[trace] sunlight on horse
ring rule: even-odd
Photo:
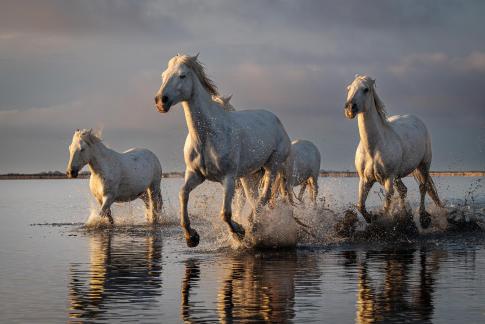
[[[398,115],[387,118],[383,104],[375,90],[375,81],[369,77],[357,75],[355,79],[348,87],[347,99],[344,110],[347,118],[352,119],[357,115],[360,140],[355,156],[355,165],[360,178],[358,208],[367,221],[371,222],[371,215],[366,211],[365,202],[373,183],[378,182],[385,187],[386,193],[384,208],[385,212],[389,210],[395,186],[400,196],[401,208],[405,210],[405,200],[407,189],[401,179],[412,173],[418,182],[421,196],[419,210],[421,226],[426,229],[430,224],[431,219],[425,208],[425,197],[426,191],[438,207],[442,206],[433,181],[429,174],[432,156],[431,139],[424,122],[412,115]]]
[[[184,158],[186,166],[185,182],[180,192],[181,221],[188,247],[193,247],[199,244],[199,235],[190,225],[187,207],[190,192],[206,180],[218,182],[225,188],[221,215],[232,233],[243,239],[245,232],[243,227],[232,220],[232,209],[231,205],[234,195],[236,179],[240,178],[247,196],[251,195],[245,177],[264,168],[267,180],[261,196],[250,198],[255,215],[267,203],[272,194],[271,185],[290,151],[290,140],[281,122],[273,113],[263,110],[226,111],[219,102],[214,101],[213,96],[219,95],[213,81],[207,77],[203,68],[196,56],[178,55],[168,61],[168,67],[162,74],[162,84],[155,97],[155,107],[161,113],[165,113],[178,103],[182,104],[189,132],[184,149]]]
[[[76,178],[81,169],[87,164],[91,173],[89,184],[91,192],[101,206],[100,216],[107,217],[110,223],[114,223],[111,213],[111,205],[115,202],[128,202],[140,198],[144,201],[146,208],[146,217],[148,222],[152,224],[158,223],[162,206],[162,199],[160,191],[160,183],[162,171],[160,162],[154,153],[146,149],[133,148],[123,153],[116,152],[103,144],[100,137],[96,135],[90,130],[77,130],[74,134],[69,148],[70,156],[66,172],[69,178]]]

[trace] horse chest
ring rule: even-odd
[[[99,201],[101,201],[104,195],[105,191],[105,185],[101,177],[95,175],[91,175],[89,185],[92,195]]]
[[[221,165],[224,164],[224,160],[228,160],[223,157],[211,147],[206,146],[206,147],[198,149],[192,149],[186,161],[190,168],[197,171],[207,179],[213,181],[219,181],[223,176],[223,170],[221,170]]]

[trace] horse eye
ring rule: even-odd
[[[369,88],[364,88],[363,91],[365,93],[367,93],[369,90]]]
[[[81,148],[81,150],[79,151],[84,152],[85,150],[85,148]]]
[[[182,79],[183,79],[187,76],[185,75],[181,75],[179,76],[181,80]]]

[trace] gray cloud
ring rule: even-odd
[[[183,169],[181,148],[187,133],[180,108],[163,117],[152,108],[152,97],[160,82],[159,77],[169,58],[179,52],[192,53],[201,52],[201,59],[223,94],[232,93],[235,107],[264,107],[278,113],[292,137],[307,138],[317,143],[324,155],[324,169],[353,169],[353,156],[358,137],[356,124],[343,118],[342,109],[346,86],[357,72],[377,77],[377,89],[391,113],[415,113],[426,121],[433,136],[435,168],[484,168],[485,131],[484,106],[481,91],[485,86],[485,46],[481,32],[485,27],[481,15],[485,10],[483,1],[311,1],[195,1],[17,1],[3,4],[0,18],[0,151],[9,153],[0,155],[0,172],[64,168],[67,142],[76,127],[104,126],[106,140],[116,149],[122,150],[132,146],[146,146],[157,152],[168,169]]]

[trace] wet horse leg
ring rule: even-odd
[[[221,212],[221,218],[228,224],[229,228],[232,233],[237,235],[238,239],[244,239],[245,232],[242,226],[232,220],[232,201],[234,196],[235,188],[235,178],[232,176],[227,176],[223,181],[224,193],[223,204]]]
[[[114,201],[114,199],[111,195],[107,195],[102,198],[102,203],[101,207],[100,216],[105,217],[107,217],[111,225],[115,224],[114,223],[112,216],[110,207]]]
[[[387,215],[390,211],[390,207],[392,202],[392,198],[394,194],[394,179],[390,177],[384,181],[384,188],[386,192],[385,197],[384,207],[384,211]]]
[[[159,181],[155,182],[157,183],[152,184],[150,188],[149,189],[150,193],[150,197],[152,210],[151,209],[152,215],[152,220],[153,224],[156,224],[160,222],[161,211],[163,204]]]
[[[406,210],[406,206],[405,201],[407,194],[407,188],[404,184],[401,179],[395,179],[395,186],[397,191],[398,191],[400,198],[400,205],[403,210]]]
[[[187,169],[185,176],[185,182],[181,189],[179,193],[180,211],[180,219],[181,225],[184,231],[186,242],[189,247],[196,247],[199,243],[199,237],[198,232],[191,228],[190,221],[187,208],[190,192],[203,182],[204,182],[205,178],[193,171],[188,171]]]
[[[371,220],[371,216],[367,211],[365,205],[366,200],[369,192],[371,188],[374,183],[374,181],[370,181],[364,178],[360,178],[359,183],[359,192],[358,203],[357,207],[359,211],[363,216],[365,218],[366,222],[371,223],[372,219]]]

